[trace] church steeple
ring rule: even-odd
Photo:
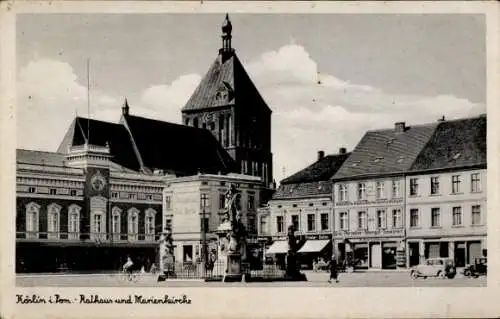
[[[128,103],[127,98],[125,98],[124,103],[122,107],[122,114],[125,115],[129,115],[129,107]]]
[[[219,54],[223,55],[223,60],[224,60],[230,56],[233,52],[233,50],[231,46],[232,32],[232,25],[228,15],[227,13],[225,19],[221,28],[222,33],[221,38],[222,36],[222,47],[219,51]]]

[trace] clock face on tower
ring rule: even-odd
[[[103,190],[106,185],[106,179],[99,171],[93,175],[90,181],[90,183],[92,187],[94,190],[99,192]]]

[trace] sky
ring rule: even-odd
[[[331,155],[343,146],[351,151],[367,130],[393,127],[395,122],[403,121],[410,125],[435,121],[443,115],[448,119],[472,116],[486,112],[486,41],[484,15],[463,14],[230,14],[233,27],[233,48],[272,111],[272,151],[274,155],[274,177],[278,181],[314,162],[320,149]],[[124,97],[128,99],[132,114],[181,124],[181,110],[215,58],[221,45],[220,28],[224,18],[222,14],[17,14],[16,52],[17,88],[17,148],[55,151],[75,115],[87,117],[87,59],[90,59],[90,117],[96,119],[115,122],[119,120]]]

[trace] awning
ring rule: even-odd
[[[268,249],[266,252],[266,254],[278,254],[287,253],[288,251],[288,245],[287,241],[275,241]]]
[[[321,252],[326,246],[331,241],[329,240],[307,240],[303,246],[298,250],[298,253],[304,253]]]

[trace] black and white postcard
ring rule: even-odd
[[[494,297],[498,287],[498,124],[498,4],[491,2],[400,2],[388,3],[366,2],[22,2],[2,2],[1,176],[3,217],[2,230],[2,309],[4,317],[167,317],[370,317],[486,317],[500,314]]]

